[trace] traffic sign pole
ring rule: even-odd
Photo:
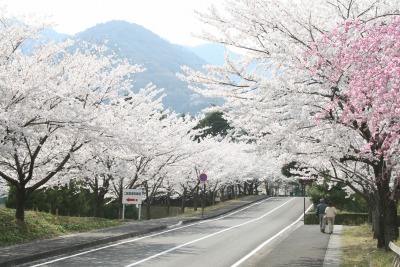
[[[141,207],[143,191],[142,189],[123,189],[122,192],[122,202],[123,208],[122,215],[122,219],[124,219],[125,209],[125,204],[134,204],[138,205],[139,209],[138,220],[140,220],[141,212]]]
[[[205,200],[206,185],[205,181],[203,184],[204,184],[203,192],[202,207],[202,219],[204,216],[204,208],[205,202],[204,204]]]
[[[203,183],[204,187],[203,188],[202,205],[202,218],[204,217],[204,213],[205,199],[206,187],[206,183],[204,182],[206,182],[208,177],[207,176],[205,173],[201,173],[199,176],[199,180]]]

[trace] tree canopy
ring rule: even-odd
[[[240,56],[237,60],[226,54],[224,66],[205,66],[202,72],[183,67],[186,72],[181,78],[191,83],[191,89],[210,97],[220,97],[226,100],[223,111],[229,124],[236,129],[241,129],[254,139],[263,151],[274,151],[281,165],[295,161],[307,167],[297,172],[305,179],[317,176],[322,180],[328,169],[332,182],[343,182],[370,202],[370,208],[377,213],[375,229],[378,234],[378,247],[387,247],[390,240],[395,240],[398,236],[394,198],[396,194],[395,182],[399,172],[397,161],[398,157],[398,78],[398,30],[397,19],[399,8],[397,1],[373,1],[364,0],[324,1],[296,0],[287,2],[267,0],[246,0],[236,1],[226,0],[223,11],[211,6],[208,12],[199,13],[199,18],[213,29],[201,35],[205,40],[230,46],[236,49]],[[392,233],[385,236],[384,231]]]

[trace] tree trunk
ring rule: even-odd
[[[16,191],[17,196],[16,201],[16,211],[15,216],[17,220],[24,221],[25,209],[25,203],[27,198],[25,188],[26,187],[22,186],[20,187],[16,187]]]
[[[145,183],[144,188],[145,188],[146,198],[146,218],[147,220],[151,220],[151,205],[152,199],[150,195],[149,197],[149,188],[147,184],[148,183]]]
[[[122,193],[123,191],[122,182],[119,186],[118,191],[120,192],[117,192],[118,198],[118,207],[119,215],[119,219],[122,219],[123,206],[122,201],[122,196],[123,198]]]
[[[199,198],[199,187],[197,187],[194,193],[194,211],[197,211]]]
[[[258,189],[259,185],[258,181],[256,182],[255,183],[254,189],[255,191],[255,195],[259,195],[259,190]]]
[[[187,191],[186,186],[183,191],[181,203],[181,212],[183,215],[185,211],[186,199],[187,195]]]
[[[390,185],[389,185],[391,173],[386,167],[384,163],[382,164],[378,164],[378,166],[374,166],[374,172],[377,182],[377,198],[378,222],[379,230],[377,233],[378,241],[377,248],[384,248],[388,251],[390,241],[396,240],[399,236],[399,232],[397,224],[397,212],[396,205],[395,201],[391,197]]]
[[[230,184],[227,188],[227,200],[231,200],[233,197],[233,186],[231,185]]]
[[[95,217],[99,217],[101,216],[100,212],[102,209],[104,204],[105,196],[108,192],[109,188],[109,183],[112,177],[113,176],[106,176],[102,178],[102,182],[103,182],[101,186],[99,186],[98,177],[95,177],[95,180],[93,185],[92,186],[94,197],[94,209],[93,216]]]
[[[98,207],[96,200],[93,208],[93,217],[99,217],[99,205]]]
[[[270,195],[269,189],[269,185],[267,180],[264,180],[266,194],[267,196]]]
[[[146,207],[146,218],[147,220],[151,220],[151,206],[148,200]]]
[[[254,195],[255,183],[256,182],[252,181],[249,186],[248,194],[250,195]]]
[[[374,204],[374,206],[370,205],[370,210],[372,222],[372,229],[374,233],[373,234],[373,238],[378,240],[379,236],[380,229],[379,222],[379,214],[378,210]]]
[[[391,200],[388,204],[387,211],[386,209],[385,228],[385,233],[384,231],[385,239],[385,249],[390,250],[389,246],[389,242],[397,240],[399,237],[399,230],[397,222],[397,206],[394,200]]]
[[[170,214],[170,192],[168,191],[166,198],[166,214],[168,218]]]
[[[220,189],[220,200],[221,202],[225,201],[225,193],[224,195],[225,191],[225,187],[224,187]]]
[[[212,190],[211,192],[210,190],[211,201],[211,205],[215,205],[216,191],[217,190]]]
[[[384,248],[385,246],[384,226],[384,222],[385,204],[384,204],[380,193],[378,193],[377,202],[378,200],[377,207],[377,211],[376,216],[377,221],[375,225],[376,226],[378,226],[375,229],[375,235],[377,239],[377,247],[380,248]],[[378,189],[378,191],[382,191],[380,190]]]
[[[103,200],[97,187],[97,193],[95,190],[93,193],[93,217],[99,217],[101,207],[103,203]]]
[[[101,211],[103,207],[105,194],[97,194],[95,195],[94,204],[93,217],[101,217]]]

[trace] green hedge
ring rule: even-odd
[[[340,213],[336,215],[335,220],[335,224],[340,225],[361,225],[369,222],[368,213]],[[305,214],[305,218],[304,223],[307,224],[319,224],[318,219],[314,212],[313,213],[309,213]]]

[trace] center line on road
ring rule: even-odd
[[[284,232],[300,221],[303,216],[302,214],[297,220],[288,226],[283,229],[275,235],[264,242],[255,249],[248,254],[240,260],[231,266],[232,267],[236,267],[238,266],[249,258],[261,249],[267,244],[276,238]],[[313,203],[305,212],[306,213],[313,207]]]
[[[253,222],[261,219],[265,217],[293,200],[295,199],[293,198],[288,201],[284,203],[265,214],[259,217],[243,223],[235,226],[230,227],[212,234],[203,237],[186,243],[172,248],[156,254],[154,255],[126,266],[124,267],[129,267],[137,265],[142,263],[160,256],[165,254],[183,247],[197,242],[208,238],[219,234],[239,227]]]
[[[48,261],[38,264],[31,266],[32,267],[37,267],[64,260],[70,258],[87,254],[101,250],[116,246],[141,240],[147,238],[152,237],[166,233],[189,227],[192,226],[222,219],[230,216],[242,211],[266,201],[273,199],[274,198],[270,198],[263,200],[249,205],[236,211],[228,213],[227,215],[222,216],[218,216],[217,218],[205,220],[198,222],[178,227],[164,231],[155,233],[150,235],[143,236],[138,238],[132,239],[125,241],[120,242],[105,246],[99,247],[86,251],[67,256]]]
[[[76,257],[94,252],[112,247],[118,246],[123,244],[130,243],[155,236],[185,228],[200,224],[203,224],[208,222],[220,220],[227,217],[231,216],[242,211],[266,201],[273,199],[272,197],[267,199],[263,200],[249,205],[236,211],[228,213],[227,215],[222,216],[218,216],[217,218],[205,220],[198,222],[182,226],[156,233],[144,236],[129,240],[120,242],[105,246],[99,247],[82,252],[67,256],[44,262],[31,266],[32,267],[37,267],[64,260],[70,258]],[[259,218],[257,218],[248,222],[251,222],[262,218],[269,214],[278,208],[286,204],[294,199],[294,197],[288,201],[274,209],[268,213]],[[174,248],[174,250],[178,248]],[[189,244],[184,244],[187,245]],[[134,265],[129,265],[132,266]]]

